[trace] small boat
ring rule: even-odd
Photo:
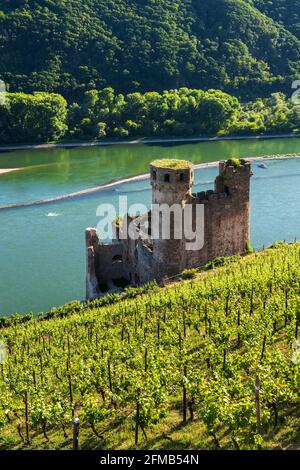
[[[268,167],[265,163],[261,163],[257,165],[259,166],[258,167],[262,169],[268,169]]]

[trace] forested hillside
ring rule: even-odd
[[[247,256],[216,260],[205,268],[224,265],[212,271],[197,273],[192,270],[184,272],[183,278],[196,278],[161,289],[154,285],[128,290],[123,294],[112,294],[87,304],[75,302],[33,320],[31,315],[0,319],[0,339],[6,347],[6,360],[0,369],[0,449],[32,448],[69,449],[72,445],[72,418],[80,417],[80,448],[125,449],[136,447],[174,449],[216,449],[299,448],[299,404],[300,356],[299,331],[300,321],[299,298],[300,291],[299,243],[292,245],[281,244],[263,252]]]
[[[270,2],[257,0],[2,0],[0,8],[0,77],[8,83],[12,92],[21,91],[28,92],[37,91],[58,92],[73,102],[83,91],[111,86],[119,93],[154,91],[183,87],[202,89],[214,88],[224,90],[244,99],[266,96],[275,91],[289,91],[292,79],[298,78],[300,59],[300,29],[298,19],[299,1],[285,0],[274,0]]]
[[[259,0],[249,0],[249,3],[253,4],[255,7],[265,14],[281,24],[284,27],[291,32],[297,37],[299,38],[300,34],[300,19],[299,15],[300,7],[300,0],[275,0],[271,1]]]

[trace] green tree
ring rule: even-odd
[[[0,139],[1,143],[30,143],[56,141],[64,136],[67,130],[67,102],[62,96],[55,94],[40,93],[32,95],[28,95],[21,93],[11,94],[7,94],[5,105],[0,107]]]
[[[198,109],[199,129],[205,133],[213,134],[227,128],[230,123],[235,117],[240,108],[239,102],[236,98],[215,90],[211,90],[205,94],[199,104]]]

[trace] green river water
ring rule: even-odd
[[[150,205],[151,193],[148,181],[133,181],[92,195],[45,204],[11,209],[1,209],[7,205],[33,202],[83,190],[127,177],[147,173],[149,164],[155,158],[179,158],[188,159],[198,164],[233,157],[251,157],[274,154],[300,153],[300,139],[224,141],[175,145],[127,145],[87,148],[17,151],[0,154],[0,168],[23,168],[17,172],[0,175],[0,311],[0,315],[16,312],[24,313],[28,311],[38,312],[74,299],[83,299],[85,294],[85,256],[84,231],[87,226],[97,226],[96,209],[99,204],[105,202],[117,203],[118,193],[127,194],[131,202],[144,202]],[[280,239],[292,240],[300,237],[300,158],[267,162],[267,169],[263,170],[254,162],[254,175],[252,187],[252,244],[259,247]],[[196,171],[196,190],[211,188],[217,168],[206,168]]]

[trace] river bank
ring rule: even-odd
[[[51,204],[39,205],[11,210],[0,210],[0,257],[1,261],[0,272],[1,283],[0,312],[4,314],[48,311],[52,306],[62,305],[75,299],[84,299],[85,293],[86,258],[85,243],[85,231],[87,227],[97,227],[100,221],[97,210],[100,205],[111,203],[119,215],[119,195],[127,196],[128,207],[138,202],[151,208],[151,188],[148,180],[141,181],[137,180],[86,196],[58,201]],[[253,160],[254,175],[251,185],[251,243],[254,249],[259,249],[280,240],[292,241],[300,236],[299,216],[300,188],[299,182],[300,168],[300,158],[280,159],[275,160]],[[213,188],[213,181],[217,173],[217,168],[210,167],[210,162],[205,163],[195,174],[195,191],[205,191]],[[3,182],[0,189],[5,193],[7,185],[12,184],[12,194],[18,191],[19,179],[10,182]],[[31,195],[38,195],[37,199],[42,199],[50,196],[48,185],[45,192],[35,191]],[[137,165],[135,174],[146,175],[148,160],[146,165]],[[120,175],[119,181],[125,179],[123,168],[119,163],[120,170],[116,176]],[[21,186],[19,199],[23,198],[24,191],[24,181],[20,178]],[[35,173],[30,181],[30,187],[38,178]],[[67,187],[63,178],[64,186],[59,185],[62,194]],[[110,180],[115,175],[110,169],[104,176],[110,174]],[[265,163],[268,169],[260,168],[260,163]],[[97,171],[97,180],[105,182],[105,178],[100,178]],[[31,174],[24,173],[26,182]],[[44,188],[47,180],[42,179],[41,183]],[[14,175],[21,176],[24,172],[19,172]],[[54,185],[52,177],[49,182]],[[134,154],[133,162],[137,161]],[[104,233],[102,239],[106,240]]]
[[[0,169],[0,175],[16,171],[18,171],[23,168],[9,168],[7,169]]]
[[[0,205],[0,211],[4,210],[15,209],[23,207],[26,207],[43,205],[70,199],[74,199],[90,195],[108,190],[120,185],[123,184],[146,180],[149,178],[149,173],[138,175],[132,177],[124,178],[112,181],[106,184],[86,189],[72,193],[60,195],[52,198],[48,198],[44,200],[37,200],[28,202],[18,203],[19,204]],[[292,154],[290,155],[268,155],[257,157],[249,157],[246,159],[255,162],[263,161],[265,160],[270,159],[286,160],[296,158],[300,158],[300,154]],[[219,166],[219,161],[214,162],[210,162],[198,164],[194,165],[196,170],[203,168],[211,168]]]
[[[144,138],[132,140],[112,141],[114,140],[101,141],[63,142],[32,145],[31,144],[23,145],[0,146],[0,152],[8,152],[18,150],[38,150],[56,148],[101,147],[105,146],[122,145],[161,144],[206,142],[229,141],[254,140],[272,140],[277,139],[300,138],[300,134],[295,134],[292,133],[288,134],[275,134],[267,135],[245,136],[225,136],[205,137],[201,136],[187,137],[153,138]]]

